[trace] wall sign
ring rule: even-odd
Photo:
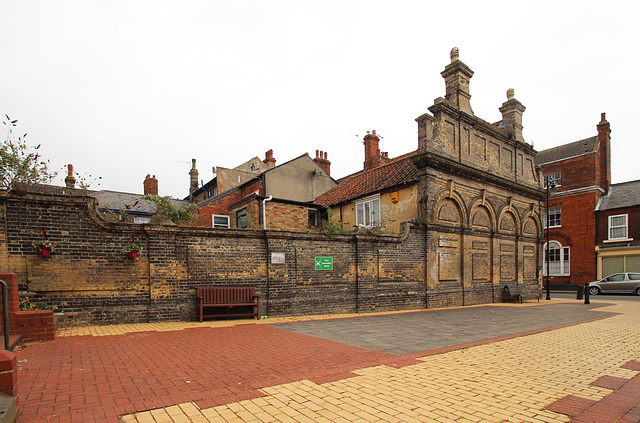
[[[271,263],[274,264],[285,264],[285,253],[280,253],[272,252],[271,255]]]
[[[333,270],[333,258],[331,257],[315,257],[315,270]]]

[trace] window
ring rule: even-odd
[[[543,222],[545,228],[549,227],[550,228],[557,227],[561,227],[561,207],[559,206],[557,207],[550,207],[548,210],[547,219]]]
[[[368,228],[380,226],[380,200],[378,195],[374,197],[369,197],[357,203],[356,204],[356,225]]]
[[[246,228],[248,225],[248,221],[247,210],[248,209],[244,208],[237,211],[236,212],[236,224],[237,228]]]
[[[311,227],[317,227],[319,224],[319,217],[318,210],[309,210],[308,213],[308,226]]]
[[[141,216],[134,216],[134,223],[137,224],[143,224],[148,223],[151,221],[151,217]]]
[[[557,173],[552,173],[544,175],[544,180],[543,187],[546,189],[549,184],[550,183],[551,183],[551,187],[557,187],[561,185],[561,173],[559,172],[555,172]]]
[[[550,276],[570,276],[570,247],[562,247],[562,245],[556,241],[550,241],[548,252],[549,261],[548,266]],[[544,255],[543,276],[547,276],[547,249],[545,245]]]
[[[627,239],[628,235],[627,230],[627,219],[628,215],[623,215],[609,216],[609,240],[616,239]]]
[[[212,223],[214,228],[228,228],[230,227],[229,222],[229,216],[221,215],[213,215],[212,218],[213,219]]]

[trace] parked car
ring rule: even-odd
[[[592,282],[589,285],[589,295],[597,295],[601,293],[635,293],[636,295],[640,295],[640,273],[618,273],[606,277],[598,281]]]

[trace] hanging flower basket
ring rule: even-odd
[[[32,245],[35,251],[42,256],[49,256],[55,249],[54,245],[48,240],[45,239],[45,240],[34,242],[33,241]]]
[[[132,243],[125,247],[122,251],[130,258],[136,258],[142,249],[142,246],[139,245],[134,243]]]

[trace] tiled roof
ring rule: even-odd
[[[597,136],[588,138],[541,151],[536,156],[535,161],[536,167],[547,163],[558,161],[592,152],[597,148]]]
[[[417,153],[414,151],[392,160],[386,164],[373,169],[359,172],[344,178],[340,180],[338,185],[320,196],[316,199],[316,203],[328,206],[338,204],[379,192],[384,189],[411,182],[416,180],[418,170],[413,163],[412,158]]]
[[[602,200],[598,210],[609,210],[613,209],[631,207],[640,205],[640,180],[636,180],[618,184],[612,184],[608,193]]]
[[[120,210],[125,210],[128,212],[136,214],[156,214],[156,205],[140,198],[142,194],[127,193],[107,190],[102,190],[100,191],[90,192],[89,194],[97,199],[99,209]],[[171,199],[176,206],[181,207],[191,204],[191,202],[177,199]]]

